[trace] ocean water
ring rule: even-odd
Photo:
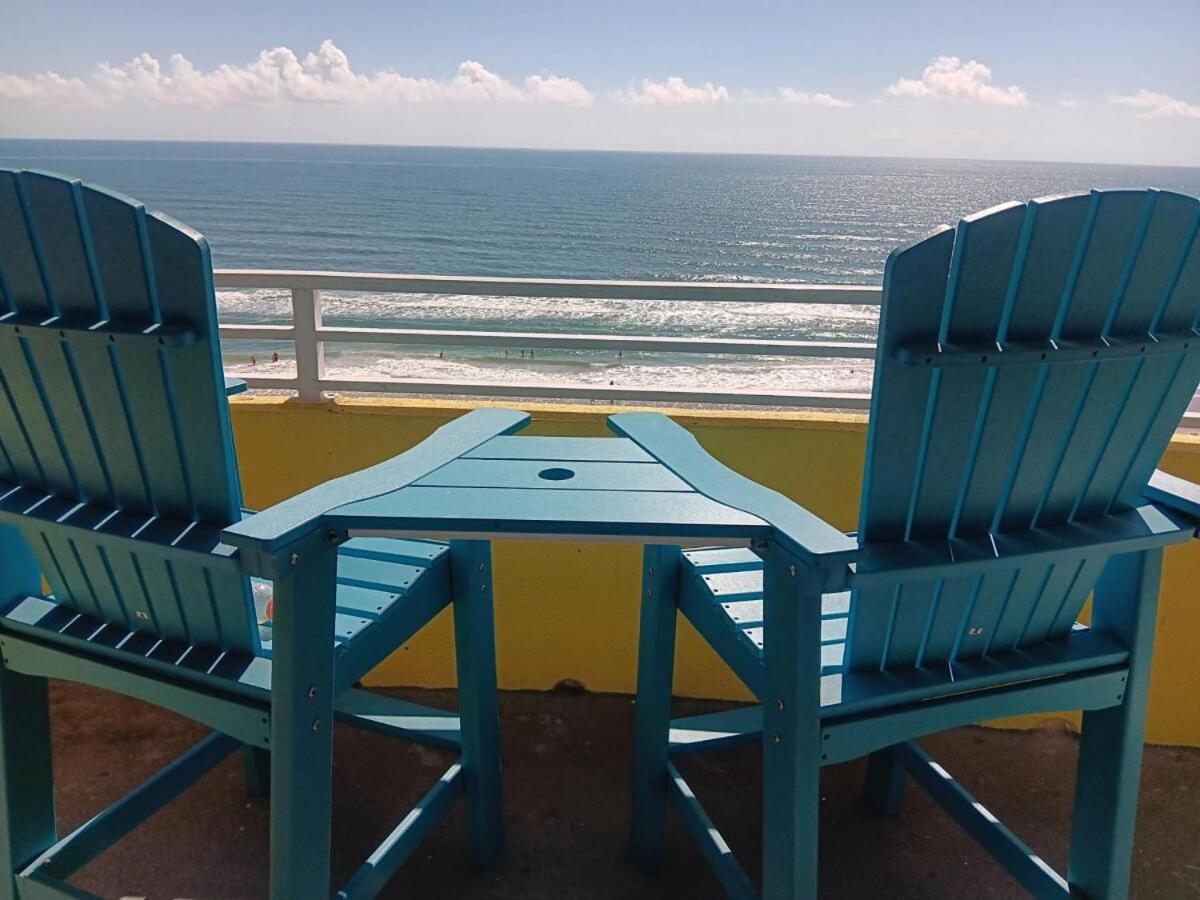
[[[275,144],[0,140],[0,166],[40,168],[70,174],[123,191],[205,233],[217,268],[282,268],[497,276],[880,284],[887,253],[943,224],[1001,202],[1097,188],[1155,186],[1200,196],[1200,168],[1183,168],[950,160],[673,154]],[[639,302],[326,293],[325,322],[334,325],[763,338],[874,340],[877,308],[857,306]],[[463,348],[329,345],[326,365],[334,377],[373,376],[754,390],[868,391],[872,366],[865,360],[539,350],[532,360],[519,348]],[[221,291],[217,297],[223,322],[284,323],[290,314],[287,296],[273,291]],[[284,374],[295,367],[289,344],[239,341],[225,344],[226,365],[233,371]]]

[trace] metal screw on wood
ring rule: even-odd
[[[328,543],[333,544],[337,544],[339,540],[338,534],[334,531],[330,531],[327,535],[327,539]]]
[[[777,708],[781,711],[785,709],[785,701],[780,697],[777,701]]]
[[[970,628],[968,632],[970,636],[978,636],[982,634],[984,630],[981,626],[975,626]]]
[[[655,575],[653,567],[648,570],[648,575],[652,577]]]
[[[321,728],[321,719],[315,719],[312,723],[311,730],[315,732],[319,731]]]
[[[298,554],[292,553],[289,558],[289,563],[292,567],[298,565],[300,558]]]
[[[310,686],[307,691],[307,697],[311,699],[317,695],[317,688],[314,686]]]
[[[485,593],[487,589],[487,585],[488,584],[484,583],[480,585],[480,591],[481,593]]]
[[[782,739],[780,733],[774,733],[771,738],[773,743],[780,744]]]
[[[789,574],[791,577],[795,577],[797,573],[796,567],[794,565],[790,565],[788,569]]]
[[[480,572],[486,571],[485,570],[485,564],[481,563],[480,563],[478,568]]]

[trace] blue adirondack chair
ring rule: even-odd
[[[819,767],[868,755],[866,795],[878,811],[897,813],[907,772],[1027,889],[1037,896],[1124,897],[1127,892],[1162,547],[1195,536],[1200,490],[1154,470],[1200,380],[1200,203],[1186,196],[1150,190],[1104,192],[1001,205],[893,253],[887,261],[856,551],[849,572],[842,555],[795,556],[769,542],[742,549],[649,551],[640,638],[633,832],[634,855],[649,869],[661,860],[664,802],[672,800],[731,897],[757,894],[671,760],[680,755],[761,739],[764,763],[762,896],[773,899],[815,896]],[[1063,878],[1000,824],[912,741],[923,734],[999,716],[1079,708],[1084,713],[1069,865]],[[680,610],[761,702],[760,706],[671,722],[669,712],[676,608]],[[1075,622],[1090,595],[1094,598],[1089,628]],[[817,539],[836,533],[809,526]]]
[[[245,747],[251,788],[271,791],[270,895],[277,898],[328,897],[333,719],[461,751],[461,756],[337,896],[373,897],[465,787],[476,863],[489,864],[501,850],[491,593],[454,589],[455,552],[445,544],[299,533],[273,577],[276,613],[272,627],[259,627],[245,563],[220,532],[244,518],[220,356],[208,244],[199,234],[126,198],[61,176],[0,170],[0,467],[0,753],[0,897],[81,897],[65,880],[239,747]],[[49,677],[85,683],[138,698],[197,720],[215,731],[170,767],[61,840],[55,829],[47,687]],[[461,715],[375,696],[352,685],[453,600],[460,648]],[[336,496],[353,476],[313,489],[320,497]],[[485,546],[468,548],[471,565],[487,565]],[[300,583],[308,585],[303,609],[296,602]]]

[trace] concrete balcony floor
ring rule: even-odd
[[[468,868],[461,803],[421,847],[382,896],[410,898],[719,898],[717,884],[675,817],[669,816],[666,864],[657,876],[645,876],[628,861],[626,845],[632,701],[614,695],[505,693],[501,697],[509,855],[496,870],[480,874]],[[264,897],[267,885],[268,803],[245,795],[240,760],[235,756],[73,879],[82,888],[110,897],[197,898]],[[1024,893],[917,788],[910,787],[903,816],[886,821],[868,813],[860,799],[862,761],[825,769],[822,780],[821,881],[822,897],[959,898],[1024,897]],[[203,727],[131,700],[82,687],[55,684],[53,694],[55,769],[60,834],[74,828],[202,737]],[[930,738],[922,745],[1036,851],[1061,870],[1065,863],[1077,741],[1065,728],[1049,725],[1028,734],[969,727]],[[339,726],[335,747],[334,883],[339,885],[449,763],[447,754]],[[1200,750],[1148,747],[1143,770],[1132,894],[1151,898],[1200,897]],[[752,872],[757,870],[760,766],[757,748],[745,747],[685,762],[687,775],[731,845]],[[450,691],[394,690],[395,695],[438,706],[454,705]],[[679,702],[683,713],[719,709],[718,703]]]

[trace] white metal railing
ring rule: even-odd
[[[322,322],[321,291],[621,300],[879,305],[881,288],[864,286],[635,281],[528,279],[275,270],[216,270],[215,283],[218,289],[273,289],[291,292],[292,325],[222,324],[219,332],[224,339],[285,340],[295,343],[296,376],[242,375],[250,387],[296,391],[301,399],[319,400],[329,391],[654,401],[862,409],[869,408],[869,393],[724,391],[549,383],[475,382],[382,378],[338,379],[325,374],[325,344],[333,342],[439,346],[488,346],[531,349],[599,349],[709,354],[874,358],[875,344],[866,342],[770,340],[407,328],[327,327]]]
[[[868,393],[723,391],[582,384],[479,382],[384,378],[329,378],[325,369],[325,343],[359,343],[440,346],[488,346],[531,349],[598,349],[744,355],[798,356],[874,359],[875,343],[858,342],[771,340],[403,328],[333,327],[323,326],[321,291],[583,299],[706,302],[879,305],[882,288],[869,286],[501,278],[283,270],[227,269],[214,271],[217,289],[271,289],[291,292],[292,325],[224,324],[219,327],[223,339],[290,340],[295,346],[296,376],[240,375],[253,388],[295,391],[302,400],[321,400],[328,391],[665,402],[760,405],[836,409],[869,409]],[[1200,393],[1180,421],[1181,429],[1200,429]]]

